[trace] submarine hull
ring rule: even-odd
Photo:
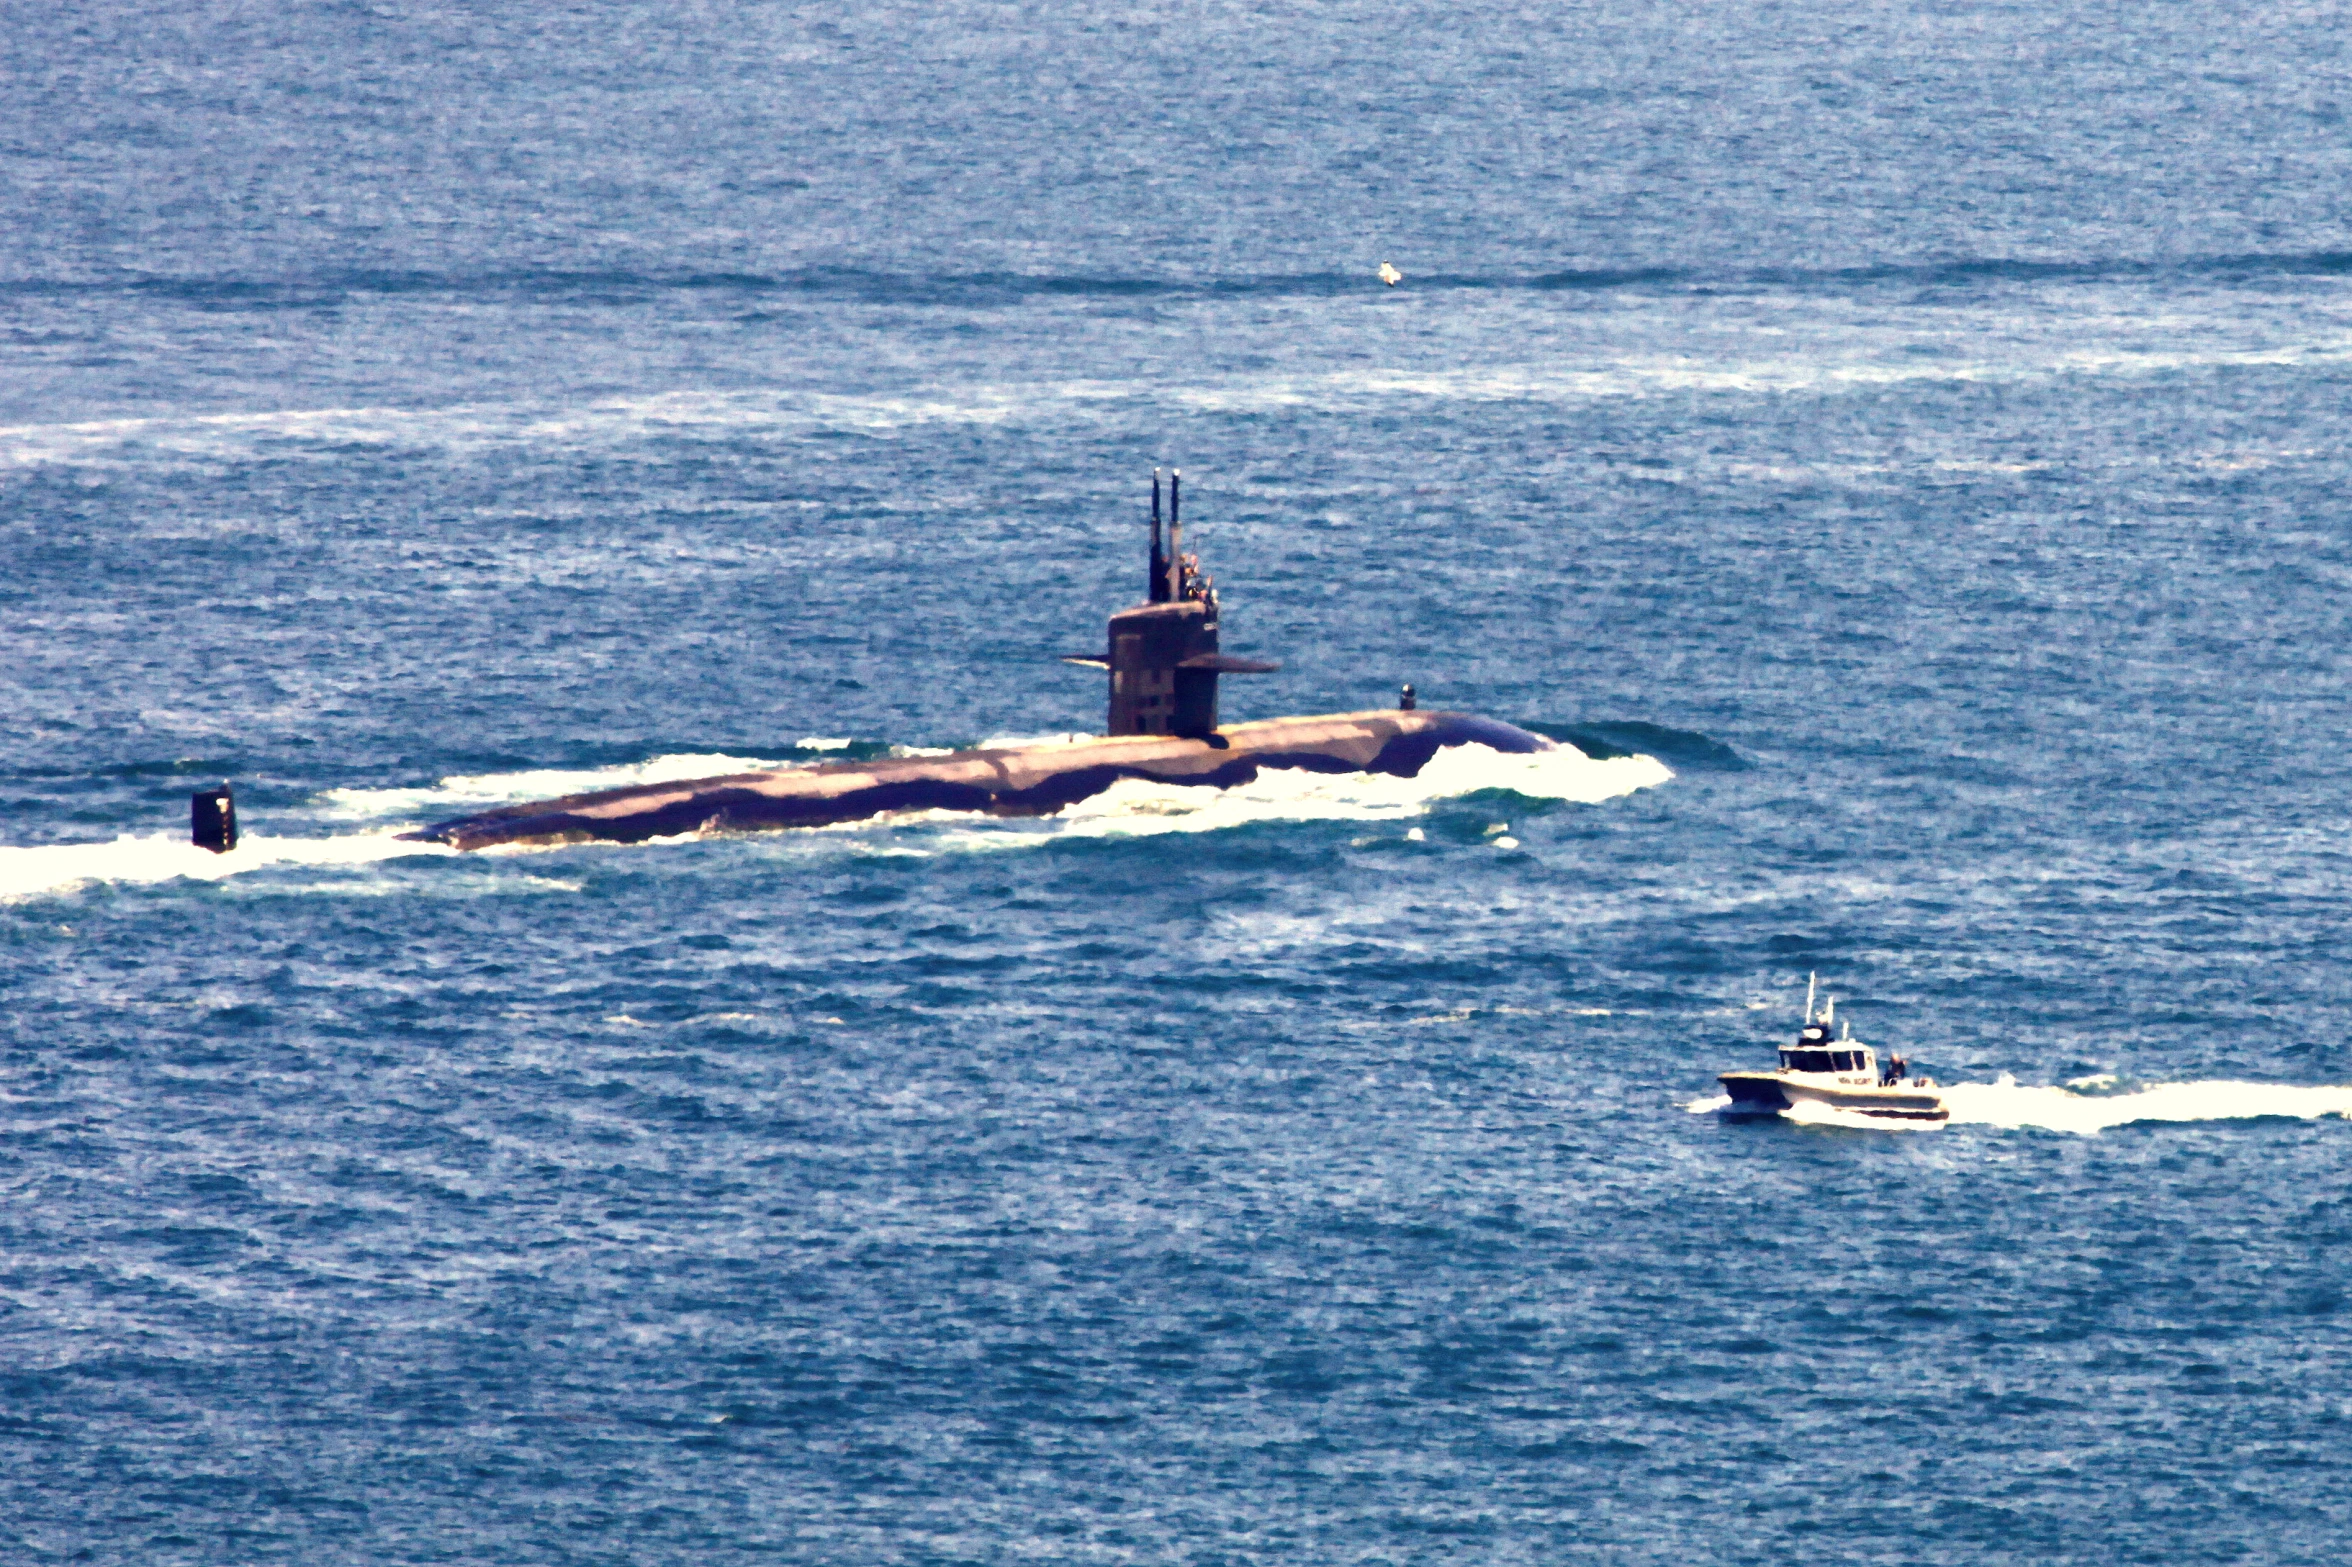
[[[507,845],[547,845],[595,841],[630,843],[695,833],[743,833],[838,824],[895,812],[946,810],[1013,816],[1049,815],[1130,777],[1174,785],[1226,788],[1251,782],[1263,768],[1415,776],[1440,749],[1472,743],[1514,755],[1555,749],[1553,741],[1497,720],[1443,711],[1382,710],[1241,723],[1200,738],[1145,734],[746,773],[680,782],[641,785],[512,806],[438,823],[402,836],[472,850]]]

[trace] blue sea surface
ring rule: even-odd
[[[1704,6],[394,4],[0,5],[0,1562],[17,1563],[2337,1563],[2352,1555],[2352,953],[2352,650],[2352,31],[2334,6],[1903,0]],[[1059,664],[1137,593],[1151,468],[1183,467],[1188,535],[1222,590],[1227,648],[1284,666],[1225,686],[1228,719],[1425,703],[1537,726],[1576,750],[1405,782],[1274,777],[1233,798],[1134,788],[1046,821],[927,816],[800,833],[458,855],[395,834],[469,809],[619,783],[1099,728],[1102,677]],[[1954,1122],[1932,1132],[1720,1118],[1715,1074],[1768,1064],[1816,971],[1860,1034],[1953,1087]],[[249,839],[219,859],[186,845],[187,794],[232,779]]]

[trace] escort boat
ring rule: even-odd
[[[1850,1025],[1835,1033],[1834,997],[1815,1015],[1816,982],[1809,980],[1805,1019],[1794,1045],[1781,1047],[1777,1071],[1738,1071],[1722,1074],[1718,1080],[1731,1101],[1721,1112],[1727,1116],[1775,1116],[1802,1103],[1818,1104],[1847,1114],[1886,1120],[1941,1124],[1950,1116],[1932,1078],[1908,1075],[1908,1064],[1900,1055],[1881,1058],[1871,1047],[1851,1037]]]

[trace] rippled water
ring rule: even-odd
[[[1744,12],[873,8],[836,20],[760,7],[11,9],[0,181],[0,918],[8,1033],[0,1106],[0,1556],[10,1561],[2335,1562],[2347,1547],[2347,1120],[2346,391],[2352,388],[2352,81],[2325,10],[1790,5]],[[1271,776],[1231,797],[1134,787],[1044,822],[929,816],[804,833],[464,856],[393,836],[457,810],[616,783],[1094,728],[1101,680],[1057,663],[1133,592],[1151,466],[1177,464],[1233,649],[1285,667],[1226,687],[1229,718],[1426,701],[1538,726],[1575,748],[1537,761],[1463,753],[1418,781]],[[1713,1075],[1766,1062],[1818,969],[1859,1032],[1954,1086],[1942,1130],[1721,1120]],[[221,859],[184,843],[188,791],[231,777],[250,838]]]

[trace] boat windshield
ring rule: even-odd
[[[1828,1072],[1834,1070],[1832,1063],[1832,1052],[1821,1050],[1797,1049],[1784,1049],[1780,1052],[1783,1070],[1811,1072]]]

